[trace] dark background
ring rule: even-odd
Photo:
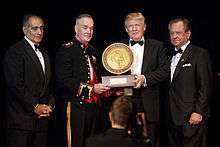
[[[214,81],[213,96],[211,102],[212,117],[210,118],[209,129],[209,147],[215,147],[220,146],[218,134],[220,121],[218,120],[219,110],[218,108],[220,92],[220,81],[217,75],[220,71],[220,57],[219,59],[220,52],[217,46],[218,42],[217,37],[219,31],[218,10],[217,4],[210,1],[166,1],[168,0],[160,1],[156,0],[152,1],[146,0],[105,0],[101,1],[93,0],[83,0],[79,1],[73,0],[63,0],[57,1],[49,0],[27,1],[29,0],[13,1],[8,0],[0,5],[0,27],[1,32],[0,49],[0,56],[1,62],[5,52],[9,46],[20,40],[23,36],[22,29],[22,19],[25,14],[30,13],[36,13],[44,18],[46,25],[45,37],[43,43],[48,49],[51,59],[52,64],[58,47],[63,43],[70,40],[74,35],[73,27],[75,21],[75,17],[81,13],[89,13],[94,17],[95,23],[95,30],[93,39],[91,43],[97,48],[100,55],[105,47],[110,43],[126,37],[126,34],[124,30],[124,18],[129,12],[136,11],[141,11],[146,16],[147,28],[146,34],[151,38],[157,39],[169,43],[169,36],[167,26],[170,19],[179,16],[183,16],[189,19],[192,23],[192,42],[197,45],[205,48],[209,51],[212,61],[214,76]],[[3,102],[4,88],[4,79],[2,73],[2,65],[1,63],[0,73],[0,116],[3,116],[4,106]],[[58,146],[57,142],[59,139],[56,134],[55,128],[59,127],[59,123],[53,122],[53,126],[50,130],[50,146]],[[2,119],[0,119],[0,137],[1,139],[0,146],[2,146],[3,138]],[[166,144],[166,136],[163,131],[162,141]]]

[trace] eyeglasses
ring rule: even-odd
[[[29,28],[33,31],[37,31],[39,28],[42,32],[43,30],[44,32],[45,26],[34,26]]]
[[[172,36],[177,35],[175,36],[180,36],[184,34],[185,33],[187,32],[185,31],[181,31],[177,32],[177,31],[174,32],[170,31],[170,35]]]

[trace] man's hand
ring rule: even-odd
[[[132,82],[135,83],[135,84],[134,88],[141,88],[141,86],[144,86],[145,80],[145,76],[143,75],[136,75],[135,78],[136,79]]]
[[[110,90],[110,86],[109,88],[108,86],[104,84],[98,83],[99,84],[94,84],[94,92],[98,94],[102,94],[102,93],[107,91]]]
[[[38,118],[47,117],[49,117],[51,112],[53,111],[52,107],[50,105],[42,104],[37,104],[34,109],[34,111],[38,116]]]
[[[195,125],[201,123],[202,119],[203,118],[201,114],[193,112],[190,117],[189,123],[192,125]]]

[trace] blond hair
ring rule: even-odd
[[[144,15],[140,12],[134,12],[130,13],[126,16],[125,21],[125,26],[127,26],[127,22],[131,20],[138,20],[144,23],[142,24],[145,24],[145,19]]]

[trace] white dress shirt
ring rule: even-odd
[[[135,45],[131,46],[131,44],[129,41],[129,46],[132,50],[134,57],[133,66],[132,64],[131,70],[131,74],[136,75],[141,75],[142,66],[143,62],[144,48],[145,43],[142,45],[141,45],[137,43]],[[147,85],[145,75],[144,77],[144,82],[143,86],[146,87]],[[145,41],[143,36],[141,40],[145,42]]]
[[[132,50],[134,56],[134,60],[133,64],[131,68],[131,74],[138,75],[142,74],[141,73],[142,66],[143,62],[144,46],[144,43],[141,47],[141,45],[137,43],[135,45],[131,46],[130,42],[129,45],[129,46]],[[144,41],[144,38],[140,39]]]
[[[172,82],[173,78],[173,76],[177,65],[179,61],[187,46],[189,45],[190,41],[189,41],[180,48],[183,50],[182,54],[178,53],[176,55],[172,57],[171,64],[170,69],[171,67],[171,77],[170,77]],[[177,50],[176,47],[175,50]]]

